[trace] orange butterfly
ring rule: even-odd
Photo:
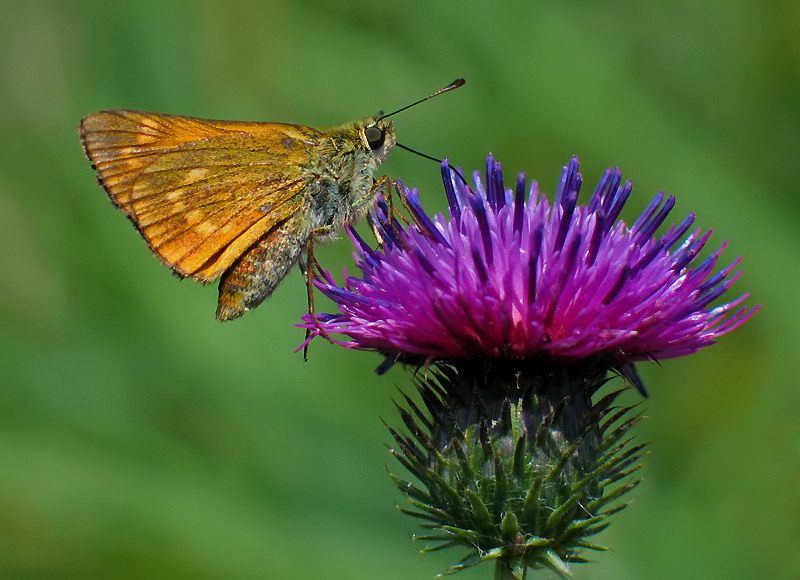
[[[332,238],[343,227],[363,217],[375,200],[381,185],[372,175],[397,142],[392,121],[385,119],[408,107],[387,115],[379,115],[326,130],[287,124],[218,121],[125,110],[92,112],[82,120],[79,131],[83,146],[112,202],[131,220],[156,256],[180,277],[191,277],[206,284],[220,279],[217,318],[224,321],[236,318],[263,302],[315,241]],[[427,99],[464,84],[460,78]]]

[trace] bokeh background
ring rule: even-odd
[[[699,355],[640,368],[651,393],[638,437],[653,442],[644,484],[631,495],[635,502],[597,539],[615,549],[575,572],[582,579],[800,578],[800,442],[798,378],[798,160],[800,156],[800,4],[796,0],[634,1],[377,2],[373,1],[78,2],[0,0],[0,576],[6,578],[367,578],[396,579],[430,578],[463,553],[419,554],[407,535],[419,529],[393,507],[401,499],[386,475],[388,433],[379,418],[398,423],[390,398],[410,383],[402,371],[376,377],[377,356],[314,343],[308,363],[292,352],[304,336],[294,325],[306,308],[303,281],[295,271],[266,304],[237,322],[215,322],[216,288],[178,281],[151,256],[133,228],[106,200],[80,150],[76,129],[82,115],[101,108],[131,108],[223,119],[286,121],[324,127],[402,106],[463,75],[467,86],[396,117],[400,141],[473,171],[492,150],[510,174],[523,169],[551,193],[569,156],[579,154],[588,190],[608,165],[619,165],[635,185],[626,218],[637,216],[659,188],[678,196],[675,222],[695,210],[698,226],[714,228],[713,247],[729,238],[724,264],[742,254],[745,273],[732,293],[749,292],[764,308],[746,325]],[[418,187],[431,211],[444,207],[437,165],[397,149],[384,170]],[[343,239],[319,252],[320,261],[335,272],[353,261]],[[488,568],[462,573],[461,578],[488,578]]]

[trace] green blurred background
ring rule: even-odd
[[[800,490],[798,252],[797,160],[800,155],[800,4],[796,0],[628,1],[428,2],[63,2],[0,2],[0,253],[0,578],[430,578],[464,553],[417,554],[407,535],[419,529],[393,507],[401,499],[386,475],[388,435],[379,418],[398,424],[390,399],[409,382],[401,370],[376,378],[377,356],[314,343],[308,364],[292,351],[304,337],[293,325],[306,308],[303,282],[296,271],[260,309],[231,324],[214,321],[216,289],[177,280],[151,256],[135,231],[107,200],[82,155],[76,131],[81,116],[100,108],[130,108],[224,119],[287,121],[323,127],[402,106],[463,75],[467,86],[395,118],[401,142],[475,170],[492,150],[510,174],[523,169],[551,193],[570,154],[578,154],[589,190],[607,165],[619,165],[635,184],[626,219],[634,218],[659,188],[678,196],[675,221],[696,210],[698,226],[714,228],[713,247],[730,238],[723,263],[743,254],[745,272],[731,295],[749,291],[765,306],[750,323],[699,355],[640,368],[652,394],[638,436],[653,443],[644,483],[631,495],[635,501],[598,540],[615,548],[576,572],[583,579],[799,578]],[[419,188],[430,210],[444,207],[437,165],[397,150],[384,170]],[[351,263],[349,244],[341,240],[319,252],[319,260],[334,272]],[[488,568],[463,573],[460,578],[488,578]]]

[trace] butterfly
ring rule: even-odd
[[[217,320],[236,319],[268,298],[293,266],[312,250],[314,243],[333,238],[342,227],[355,223],[366,214],[389,179],[374,180],[373,174],[397,143],[391,116],[432,97],[465,84],[461,78],[433,94],[390,114],[375,116],[323,130],[294,124],[221,121],[128,110],[95,111],[82,119],[79,130],[82,145],[112,203],[124,213],[146,241],[151,251],[178,276],[208,283],[219,281]]]

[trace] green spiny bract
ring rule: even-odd
[[[423,402],[421,409],[408,395],[398,409],[409,434],[390,429],[397,447],[391,451],[420,483],[415,485],[390,474],[412,507],[400,510],[421,520],[429,532],[416,538],[432,542],[423,552],[463,545],[470,550],[467,556],[444,572],[453,573],[483,561],[496,560],[498,577],[523,578],[527,568],[548,568],[563,578],[572,576],[567,564],[587,561],[579,553],[583,549],[606,550],[589,539],[608,525],[608,516],[629,505],[615,501],[641,481],[629,477],[642,466],[643,445],[633,445],[627,431],[641,418],[631,413],[632,407],[613,406],[622,388],[592,402],[593,395],[606,381],[607,370],[583,366],[498,363],[473,366],[438,366],[417,376],[417,387]]]

